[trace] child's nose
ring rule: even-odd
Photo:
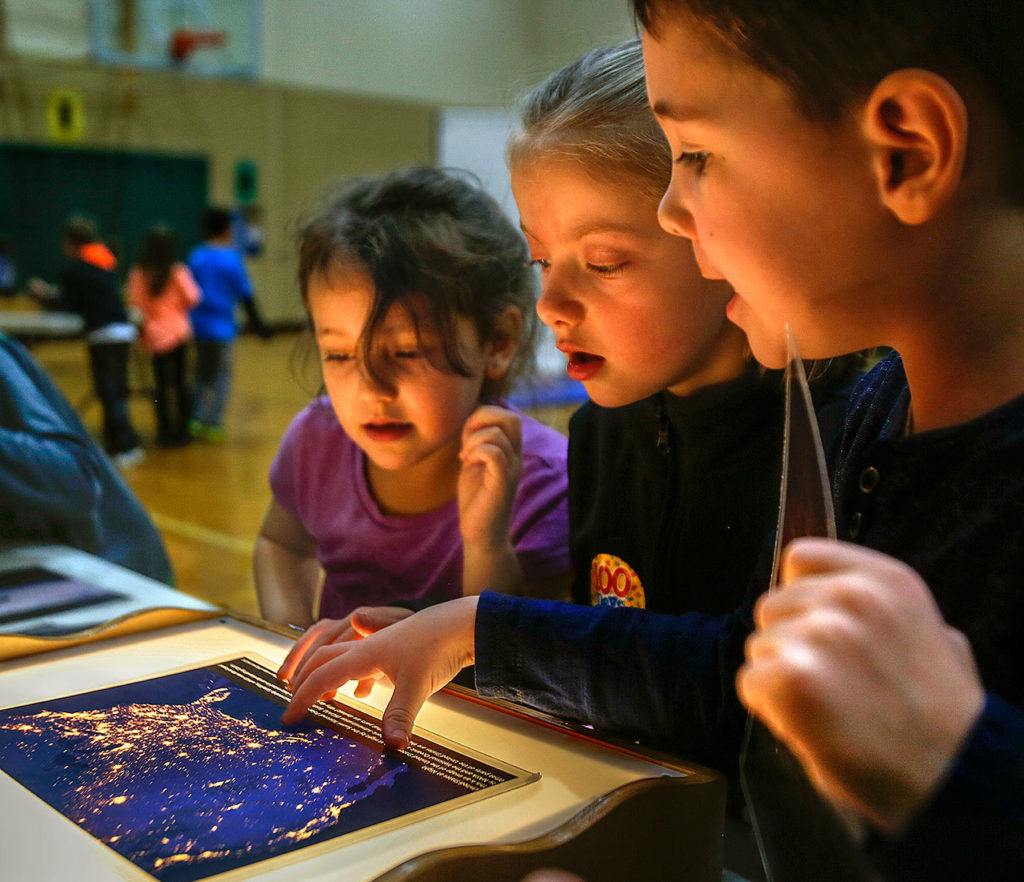
[[[536,306],[537,313],[542,322],[552,328],[576,326],[583,319],[583,307],[578,298],[573,295],[563,279],[552,271],[542,280],[541,293]]]
[[[696,236],[696,230],[693,216],[686,206],[678,183],[674,173],[671,183],[660,201],[658,211],[658,219],[661,226],[669,234],[694,240]]]
[[[364,398],[376,400],[385,399],[392,399],[396,397],[397,391],[393,380],[376,372],[370,370],[364,366],[360,370],[360,393]]]

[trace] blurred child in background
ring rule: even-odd
[[[99,239],[94,225],[84,218],[73,218],[64,226],[61,245],[68,260],[59,273],[57,286],[51,286],[38,279],[30,281],[30,291],[50,307],[80,314],[84,320],[94,391],[103,408],[103,437],[106,450],[120,467],[129,467],[144,458],[138,437],[131,422],[128,407],[128,362],[131,345],[137,336],[137,330],[129,320],[113,270],[116,265],[115,257]]]
[[[157,445],[165,447],[181,445],[190,440],[188,424],[191,414],[192,398],[187,375],[187,359],[188,341],[193,337],[188,313],[200,300],[199,290],[187,266],[177,260],[177,238],[169,228],[158,226],[149,230],[143,239],[137,264],[131,271],[128,281],[128,301],[140,311],[143,320],[141,340],[143,347],[152,355],[155,385],[154,401],[157,424]]]
[[[17,272],[17,267],[9,240],[0,238],[0,296],[7,297],[16,294]]]
[[[197,352],[192,418],[189,424],[190,433],[195,437],[214,442],[224,439],[223,418],[229,397],[232,378],[233,344],[238,332],[234,310],[240,303],[247,313],[251,327],[263,338],[271,335],[261,317],[253,299],[253,290],[240,253],[234,246],[231,214],[225,209],[212,207],[205,210],[202,216],[204,242],[191,251],[188,257],[188,267],[200,289],[202,299],[192,312],[191,317]]]

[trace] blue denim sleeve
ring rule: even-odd
[[[95,541],[101,527],[95,520],[96,505],[101,493],[99,456],[75,417],[41,370],[16,343],[0,338],[0,498],[3,510],[0,514],[0,534],[15,521],[28,531],[53,532],[55,523],[75,536],[83,533]]]
[[[734,763],[746,717],[733,688],[735,675],[742,660],[744,642],[752,627],[748,610],[717,617],[691,614],[672,616],[625,608],[589,607],[484,592],[481,596],[476,617],[476,685],[482,694],[519,702],[565,719],[589,723],[601,730],[638,739],[721,766]]]
[[[915,880],[952,879],[1024,879],[1024,711],[990,694],[978,719],[951,770],[928,805],[901,836],[893,841],[877,840],[874,850],[876,863],[887,878]]]

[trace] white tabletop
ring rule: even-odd
[[[53,337],[58,338],[79,336],[84,331],[84,321],[78,314],[54,311],[0,310],[0,330],[13,337],[27,336],[34,337]]]

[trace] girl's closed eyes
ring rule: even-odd
[[[612,264],[596,264],[587,262],[586,266],[589,271],[600,276],[607,277],[614,277],[621,274],[628,264],[623,262]]]
[[[337,363],[341,363],[350,362],[353,357],[351,353],[339,352],[324,352],[322,355],[322,360],[326,363],[330,362]]]

